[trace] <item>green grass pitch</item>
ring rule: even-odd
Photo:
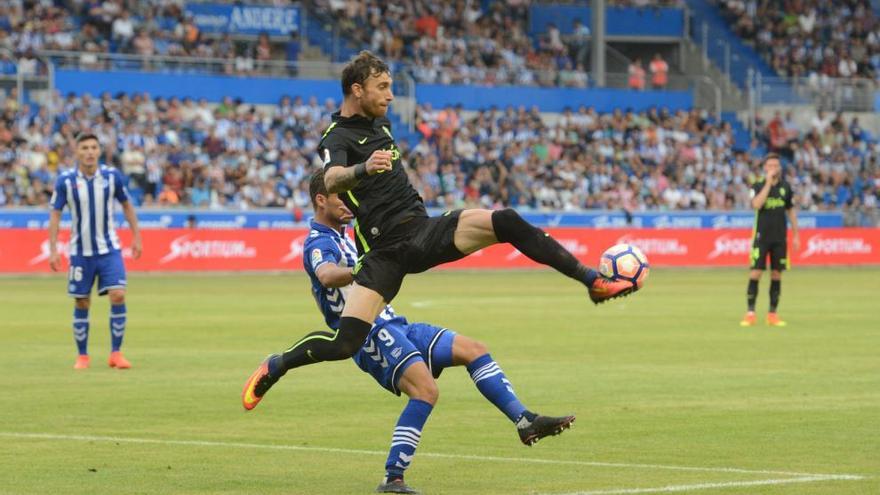
[[[785,329],[737,326],[745,306],[746,270],[654,270],[644,292],[595,308],[578,285],[550,272],[438,272],[408,277],[394,308],[411,320],[437,323],[486,342],[527,406],[542,413],[579,415],[573,429],[529,448],[520,445],[512,425],[478,393],[463,368],[447,369],[439,380],[440,400],[427,424],[407,481],[427,494],[623,494],[650,493],[749,494],[879,494],[880,485],[880,269],[797,269],[785,275],[780,312],[790,325]],[[380,388],[350,361],[317,365],[289,373],[254,411],[245,414],[239,400],[242,383],[263,358],[323,324],[303,274],[187,276],[130,274],[126,347],[133,369],[119,372],[106,366],[109,343],[107,300],[97,297],[91,312],[91,370],[74,372],[75,349],[70,328],[72,306],[62,278],[0,278],[0,382],[5,397],[0,412],[0,494],[356,494],[371,493],[380,479],[391,430],[405,402]],[[762,322],[766,310],[768,281],[762,280],[758,310]]]

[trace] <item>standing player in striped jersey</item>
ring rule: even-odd
[[[120,249],[121,245],[114,226],[114,202],[119,201],[133,234],[132,255],[137,260],[143,248],[135,210],[129,200],[122,175],[117,169],[98,164],[102,149],[95,134],[81,134],[76,141],[77,167],[58,176],[52,198],[49,227],[50,268],[57,272],[61,266],[57,245],[57,237],[63,208],[67,205],[71,214],[71,232],[69,246],[70,265],[68,275],[68,294],[75,299],[73,331],[79,353],[74,369],[87,369],[90,363],[87,347],[89,327],[90,294],[97,276],[99,295],[109,295],[111,305],[110,324],[112,348],[108,365],[118,369],[128,369],[131,365],[120,352],[126,326],[126,311],[125,300],[126,274]]]

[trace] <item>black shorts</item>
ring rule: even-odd
[[[354,280],[360,285],[378,292],[386,302],[391,302],[400,289],[404,276],[409,273],[420,273],[438,265],[460,259],[466,256],[454,246],[454,235],[462,210],[455,210],[438,217],[419,217],[410,219],[394,227],[384,238],[361,257],[354,269]]]
[[[787,245],[786,241],[769,241],[771,242],[762,241],[755,239],[752,244],[752,249],[750,255],[751,269],[758,270],[765,270],[767,266],[767,257],[770,256],[770,265],[772,270],[784,270],[788,267],[789,263],[787,252]]]

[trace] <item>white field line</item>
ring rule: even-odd
[[[420,452],[418,457],[427,457],[509,463],[518,463],[619,468],[701,472],[780,475],[793,477],[789,479],[854,480],[864,479],[864,476],[845,474],[821,474],[784,471],[744,469],[731,467],[698,467],[650,464],[598,462],[586,461],[525,458]],[[53,440],[166,445],[274,450],[337,453],[360,455],[374,455],[387,456],[387,451],[381,451],[320,447],[306,447],[302,446],[215,441],[160,439],[126,437],[38,433],[0,432],[0,437],[40,440]],[[611,493],[631,493],[629,492],[607,492]]]
[[[818,482],[840,480],[849,480],[862,479],[862,477],[847,475],[824,475],[820,476],[814,476],[748,481],[742,481],[673,485],[651,488],[631,488],[576,492],[552,495],[625,495],[683,492],[711,489],[735,488],[759,486]]]

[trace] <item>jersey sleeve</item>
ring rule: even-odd
[[[332,133],[325,137],[321,144],[321,157],[325,170],[337,166],[348,166],[346,142],[337,135]]]
[[[328,263],[338,264],[342,258],[342,253],[339,247],[333,240],[323,236],[319,235],[317,237],[309,238],[304,245],[303,263],[306,270],[310,275],[316,275],[317,269],[321,266]]]
[[[763,186],[763,182],[759,181],[752,184],[750,191],[750,198],[754,199],[756,195],[762,190]]]
[[[50,201],[51,207],[55,210],[61,211],[67,203],[67,190],[64,178],[60,177],[55,182],[54,190]]]
[[[793,202],[794,191],[792,190],[790,185],[786,185],[785,190],[785,199],[784,197],[785,205],[786,210],[793,208],[794,205]]]
[[[129,201],[129,197],[124,178],[121,172],[117,170],[114,170],[112,175],[114,183],[114,188],[115,192],[114,195],[115,199],[122,203]]]

